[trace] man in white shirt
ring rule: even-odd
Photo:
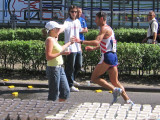
[[[152,44],[156,44],[157,42],[156,38],[157,38],[158,24],[156,19],[155,18],[155,12],[154,11],[150,11],[148,15],[149,27],[147,31],[147,37],[141,42],[143,43],[148,42],[146,43]]]
[[[79,90],[73,86],[74,81],[75,83],[75,78],[80,70],[81,70],[82,64],[82,53],[81,44],[79,43],[73,43],[73,44],[69,46],[69,50],[71,51],[71,54],[67,56],[66,55],[67,59],[65,68],[65,71],[68,81],[71,92],[78,92]],[[65,28],[64,32],[65,38],[65,43],[69,42],[72,37],[80,38],[79,37],[79,33],[82,32],[83,29],[82,29],[80,21],[77,18],[77,14],[78,10],[77,6],[71,5],[69,8],[69,17],[65,20],[64,24]]]

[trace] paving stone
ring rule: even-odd
[[[142,105],[140,104],[135,104],[132,106],[128,104],[124,104],[116,103],[112,105],[108,103],[99,103],[97,102],[93,103],[89,102],[81,103],[71,103],[67,102],[63,103],[49,101],[39,100],[35,100],[5,99],[0,99],[0,117],[1,119],[20,120],[45,120],[43,119],[50,120],[96,120],[100,119],[101,120],[105,119],[110,120],[110,119],[115,120],[136,120],[143,119],[150,120],[148,119],[156,120],[160,119],[160,105],[157,105],[153,108],[151,105],[147,104]]]

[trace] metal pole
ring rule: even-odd
[[[113,0],[111,0],[111,22],[110,26],[113,27]]]
[[[155,11],[155,0],[153,0],[153,11]]]
[[[82,10],[83,12],[84,4],[84,0],[82,0],[81,5]]]
[[[132,22],[131,20],[132,24],[131,22],[131,28],[133,28],[134,18],[134,0],[132,0]]]
[[[71,6],[73,4],[73,0],[71,0]]]
[[[90,14],[91,18],[91,28],[93,28],[92,23],[93,19],[92,21],[92,15],[93,11],[92,7],[93,9],[93,3],[92,5],[93,1],[94,0],[91,0],[91,10]]]
[[[100,0],[100,11],[102,11],[102,0]]]
[[[3,16],[3,24],[4,22],[4,18],[5,12],[4,7],[5,3],[4,5],[5,1],[3,0],[3,8],[2,12]]]
[[[51,11],[52,15],[52,17],[51,17],[53,21],[53,12],[54,10],[53,9],[54,5],[53,0],[52,1],[52,13]]]
[[[39,13],[40,17],[39,15],[40,20],[40,24],[42,24],[42,0],[40,0],[40,5],[39,3],[40,11],[40,15]]]
[[[157,0],[157,12],[159,12],[159,0]]]
[[[126,20],[125,22],[125,16],[129,17],[127,16],[128,14],[126,16],[126,14],[125,10],[126,12],[125,7],[125,0],[123,0],[123,4],[122,3],[123,6],[122,8],[123,12],[122,18],[123,16],[122,21],[122,26],[125,26],[125,23],[128,21]]]
[[[26,25],[27,27],[30,21],[30,0],[28,0],[28,19],[26,23]]]
[[[159,0],[157,0],[157,13],[159,10]]]
[[[68,14],[69,5],[69,1],[67,0],[65,0],[65,12],[64,10],[65,14],[65,20],[67,18],[69,13]]]
[[[159,0],[157,0],[157,12],[159,12]],[[157,16],[157,20],[159,20],[159,14],[155,15]]]
[[[119,23],[118,21],[118,27],[120,27],[120,0],[119,1],[119,14],[118,19]]]
[[[137,11],[138,9],[138,16],[140,20],[139,13],[139,3],[140,4],[139,0],[137,1],[138,3],[137,8],[138,6]],[[138,20],[137,26],[139,29],[139,22]]]

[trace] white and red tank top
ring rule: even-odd
[[[107,38],[102,40],[100,44],[100,48],[102,53],[111,52],[116,52],[117,47],[116,49],[117,45],[117,39],[116,41],[114,33],[112,29],[113,28],[111,28],[108,26],[106,26],[106,29],[111,29],[112,31],[112,32],[111,36]]]

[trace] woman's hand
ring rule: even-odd
[[[61,55],[68,55],[72,52],[68,51],[63,51],[62,50]]]
[[[72,37],[71,37],[70,41],[72,42],[70,43],[78,42],[76,43],[80,43],[81,40],[77,38],[74,36]]]

